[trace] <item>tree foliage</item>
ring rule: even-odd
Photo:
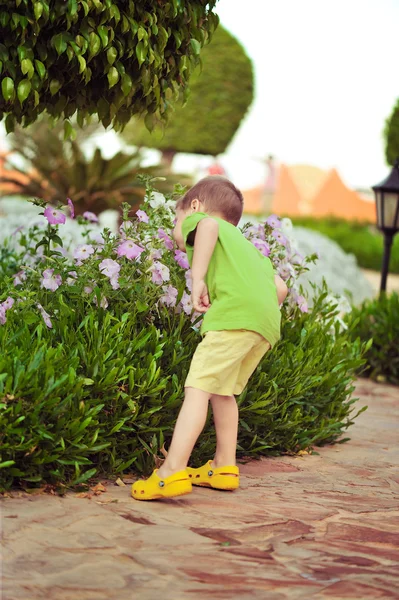
[[[155,114],[160,118],[165,118],[171,102],[187,84],[193,69],[198,62],[201,48],[210,38],[218,23],[218,18],[212,11],[217,0],[179,0],[143,2],[104,0],[6,0],[0,4],[0,120],[4,117],[7,131],[12,131],[16,122],[28,125],[46,110],[51,116],[65,118],[66,132],[71,126],[67,120],[76,113],[80,125],[89,115],[97,114],[104,126],[122,127],[135,114],[144,115],[150,122]]]
[[[385,144],[385,154],[388,165],[394,166],[395,161],[399,156],[399,99],[398,99],[389,118],[387,120],[385,126],[384,134]]]
[[[135,121],[128,124],[123,133],[124,138],[135,145],[151,147],[170,152],[184,152],[217,155],[224,151],[235,134],[253,99],[253,75],[251,61],[238,41],[220,26],[215,33],[210,46],[204,48],[201,54],[202,68],[195,71],[190,82],[190,94],[184,107],[177,106],[164,131],[160,123],[150,135],[144,123]]]

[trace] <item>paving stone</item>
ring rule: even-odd
[[[382,599],[399,598],[399,389],[362,380],[356,385],[360,404],[369,406],[348,432],[351,438],[348,443],[317,449],[318,454],[298,457],[280,457],[251,461],[241,466],[242,488],[233,493],[198,488],[190,495],[161,502],[137,502],[129,497],[130,486],[120,487],[105,481],[106,492],[88,499],[69,494],[63,498],[47,495],[27,495],[16,493],[2,501],[3,552],[3,600],[195,600],[199,598],[245,600],[299,600]]]

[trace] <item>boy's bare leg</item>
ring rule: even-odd
[[[194,446],[198,438],[204,427],[207,415],[210,394],[201,390],[195,388],[187,387],[185,390],[185,398],[177,420],[168,454],[164,462],[156,474],[160,477],[165,478],[177,472],[186,468]]]
[[[216,432],[217,444],[215,456],[213,462],[214,467],[219,467],[236,464],[236,452],[238,429],[238,408],[236,400],[234,396],[229,396],[211,395],[211,401]]]

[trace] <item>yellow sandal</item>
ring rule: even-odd
[[[174,497],[187,494],[192,491],[192,484],[189,478],[186,470],[178,472],[164,479],[159,478],[157,474],[157,469],[155,469],[151,476],[146,480],[138,480],[132,485],[131,496],[137,500],[150,500]]]
[[[208,461],[205,465],[197,469],[188,467],[187,471],[193,485],[197,486],[210,487],[215,489],[228,490],[233,490],[239,488],[239,468],[234,465],[216,468],[212,466],[212,461]]]

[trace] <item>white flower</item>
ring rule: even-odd
[[[281,219],[281,228],[285,235],[286,233],[287,237],[293,230],[293,225],[291,219],[290,219],[286,217]]]
[[[161,206],[165,206],[166,202],[165,198],[161,193],[157,192],[152,192],[150,199],[148,201],[150,205],[153,209],[157,209]]]

